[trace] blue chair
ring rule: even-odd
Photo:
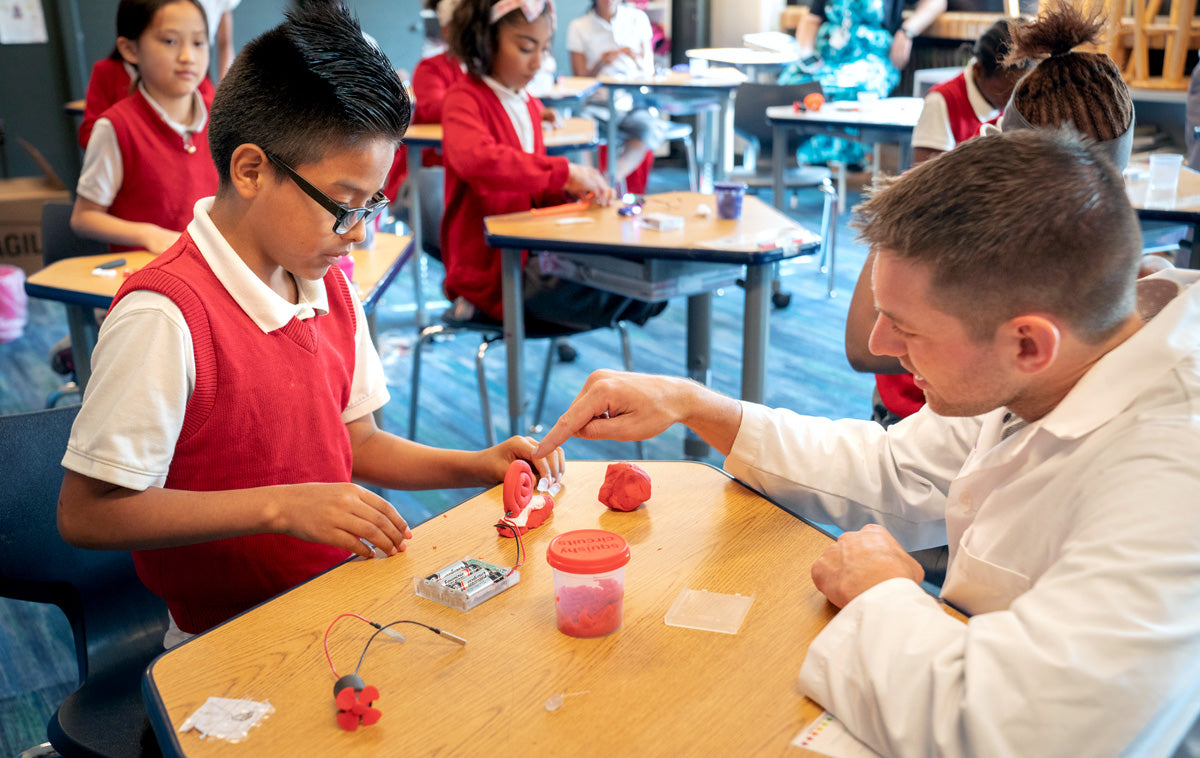
[[[159,755],[159,751],[145,713],[140,688],[142,671],[162,649],[168,618],[164,602],[146,589],[136,575],[129,552],[84,550],[67,544],[57,533],[56,512],[63,470],[60,464],[78,407],[74,406],[0,417],[0,489],[4,494],[0,501],[0,596],[55,605],[65,614],[73,631],[80,686],[61,703],[46,727],[50,745],[62,756],[121,758]]]

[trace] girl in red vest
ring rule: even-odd
[[[585,197],[607,206],[615,194],[598,170],[569,162],[564,156],[547,157],[541,127],[543,105],[525,90],[539,70],[553,32],[553,10],[546,0],[462,0],[451,20],[449,35],[451,52],[467,66],[468,75],[449,89],[443,107],[443,156],[445,163],[445,210],[440,244],[446,269],[445,291],[494,319],[502,319],[500,251],[486,245],[482,221],[487,216],[525,211]],[[666,303],[646,303],[542,274],[536,255],[523,255],[525,317],[581,331],[625,319],[641,324],[664,308]]]
[[[973,58],[959,75],[932,88],[926,96],[922,113],[913,135],[913,162],[919,163],[934,157],[978,135],[983,124],[997,122],[1017,82],[1031,65],[1026,61],[1007,66],[1005,60],[1012,42],[1007,19],[995,23],[978,39],[972,50]],[[846,354],[854,370],[876,373],[876,396],[873,403],[873,417],[886,426],[917,411],[924,405],[924,395],[895,357],[874,355],[868,347],[868,340],[876,318],[871,287],[873,255],[869,255],[860,274],[849,308],[846,329]]]
[[[158,254],[171,246],[192,218],[194,202],[217,192],[217,175],[207,144],[208,107],[198,90],[209,67],[207,20],[197,0],[122,0],[118,10],[118,49],[124,59],[136,67],[136,92],[107,109],[95,124],[85,155],[70,226],[78,235],[108,241],[114,251],[144,249]]]

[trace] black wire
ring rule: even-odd
[[[353,673],[357,675],[365,658],[367,652],[371,644],[380,633],[393,626],[404,623],[416,625],[427,629],[441,636],[441,630],[423,623],[409,620],[397,620],[384,625],[368,621],[372,626],[376,627],[376,631],[372,634],[365,645],[355,669]]]
[[[496,528],[506,528],[512,533],[512,537],[516,540],[517,546],[517,552],[516,561],[513,567],[513,571],[524,563],[524,548],[522,539],[517,527],[512,524],[502,520],[496,524]],[[512,574],[511,570],[507,573]]]

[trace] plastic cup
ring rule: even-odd
[[[1182,154],[1166,153],[1155,153],[1150,155],[1149,163],[1150,167],[1149,190],[1154,191],[1174,191],[1177,186],[1183,159]]]
[[[551,540],[547,550],[547,561],[553,567],[556,619],[558,630],[570,636],[584,638],[605,636],[620,628],[623,614],[624,568],[631,556],[627,541],[615,533],[599,529],[585,529],[563,533]]]
[[[709,66],[708,60],[701,58],[689,58],[688,63],[688,71],[691,77],[702,77],[707,74]]]
[[[748,184],[741,182],[715,182],[714,187],[716,199],[717,212],[718,218],[734,220],[741,218],[743,200]]]

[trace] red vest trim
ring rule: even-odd
[[[983,123],[995,124],[999,116],[984,123],[978,118],[970,101],[965,73],[931,88],[931,92],[938,92],[945,100],[950,129],[957,145],[978,135]]]

